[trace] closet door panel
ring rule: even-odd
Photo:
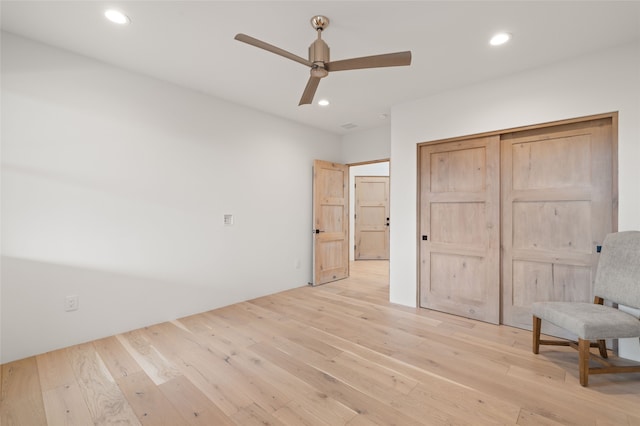
[[[420,164],[420,306],[497,324],[500,320],[499,243],[499,136],[492,136],[420,146],[419,150]]]
[[[606,234],[614,230],[612,119],[606,118],[577,123],[504,134],[501,139],[502,271],[503,295],[502,299],[503,323],[522,328],[531,328],[531,304],[536,301],[593,301],[593,284],[598,257],[597,246],[601,244]],[[545,333],[563,336],[562,330],[546,325]]]

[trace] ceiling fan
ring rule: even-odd
[[[321,79],[327,76],[329,72],[346,70],[411,65],[411,52],[407,51],[348,59],[336,61],[329,61],[329,47],[321,38],[321,33],[329,24],[329,19],[321,14],[311,18],[311,25],[317,32],[317,39],[309,46],[309,56],[308,60],[277,47],[262,41],[241,33],[236,35],[235,39],[279,55],[310,67],[310,77],[300,100],[299,105],[311,103]]]

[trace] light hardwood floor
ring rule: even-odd
[[[387,261],[365,261],[352,264],[352,278],[314,288],[304,287],[3,365],[1,370],[1,425],[188,425],[408,425],[429,424],[608,425],[640,425],[640,374],[592,376],[588,389],[578,385],[577,352],[563,347],[543,347],[539,356],[531,354],[531,332],[504,326],[497,326],[431,311],[395,306],[388,302]]]

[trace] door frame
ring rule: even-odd
[[[611,140],[612,152],[612,232],[618,232],[618,115],[617,111],[605,113],[578,117],[542,123],[480,133],[436,140],[419,143],[416,146],[416,181],[417,179],[416,206],[417,211],[416,220],[416,275],[417,279],[416,286],[416,306],[420,307],[421,293],[421,270],[420,266],[421,256],[421,235],[420,231],[421,209],[421,185],[420,150],[422,146],[450,142],[462,141],[468,139],[499,135],[507,133],[538,129],[582,122],[587,121],[610,118],[612,122],[612,140]],[[500,323],[502,323],[502,310],[500,307]],[[502,289],[502,277],[500,277],[500,285]]]
[[[389,163],[389,180],[391,180],[391,162],[389,158],[383,158],[385,159],[372,160],[360,162],[341,164],[347,168],[350,180],[352,167],[387,162]],[[348,196],[349,220],[347,220],[347,229],[348,237],[349,239],[354,228],[350,225],[352,217],[351,207],[354,203],[355,191],[348,190]],[[315,260],[316,256],[315,251],[315,234],[312,238],[312,251],[311,255],[312,271],[312,275],[309,284],[313,286],[319,285],[316,281],[316,267]],[[312,226],[315,231],[315,192],[312,197]],[[353,253],[352,249],[352,245],[349,241],[348,244],[349,249],[348,260],[349,264],[351,260],[350,253]],[[389,192],[389,203],[391,199],[391,192]],[[330,164],[330,161],[322,160],[318,161],[324,161]],[[349,269],[348,267],[347,278],[349,275]],[[391,252],[388,256],[391,257]]]

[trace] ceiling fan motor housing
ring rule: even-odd
[[[313,63],[318,65],[322,64],[324,66],[325,63],[329,62],[329,47],[322,39],[318,38],[309,47],[309,61]]]
[[[325,63],[329,62],[329,47],[322,39],[318,37],[318,39],[311,44],[309,48],[309,61],[313,63],[314,65],[311,70],[311,76],[319,78],[323,78],[327,76],[328,72],[325,68]]]

